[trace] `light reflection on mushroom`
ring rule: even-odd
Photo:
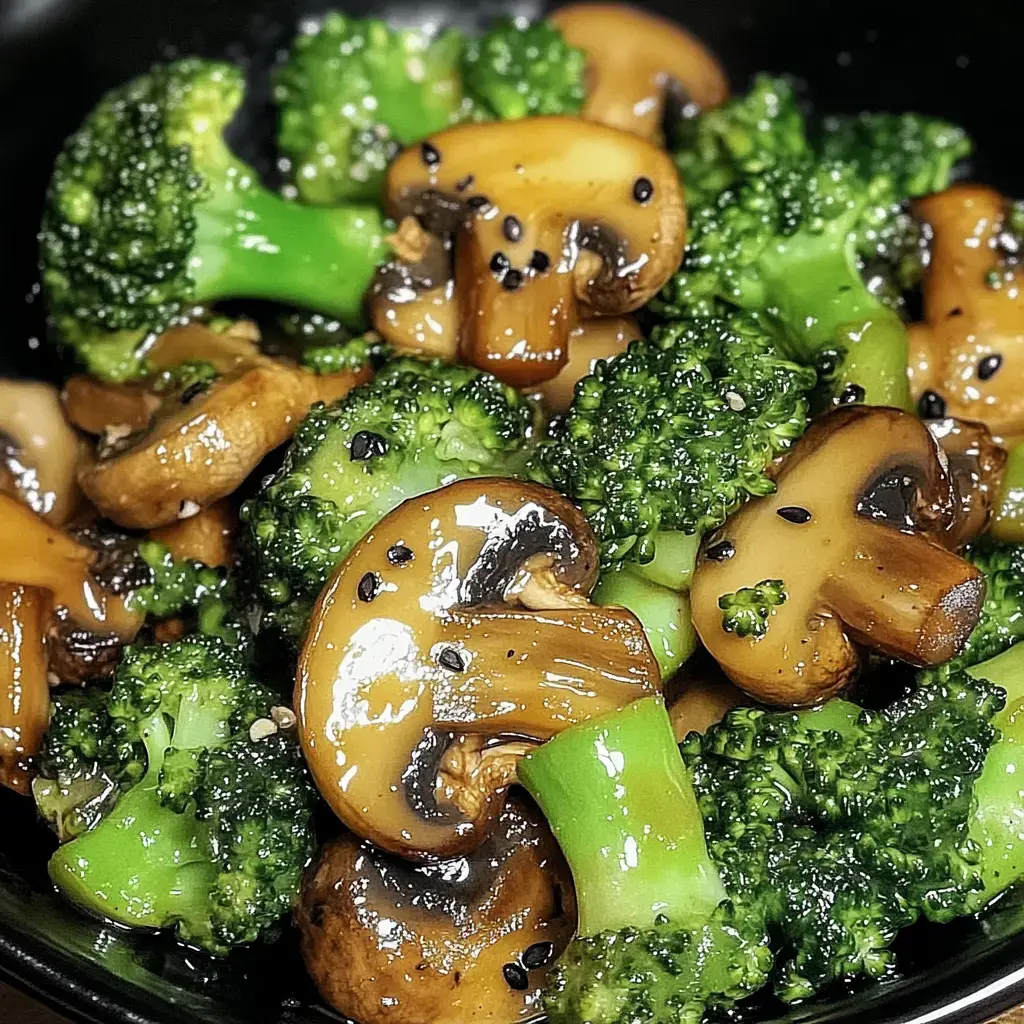
[[[784,705],[811,704],[834,695],[854,679],[862,663],[858,643],[916,666],[940,664],[959,652],[977,621],[984,596],[984,579],[977,569],[941,546],[958,512],[956,496],[932,436],[918,419],[893,409],[862,407],[839,410],[817,419],[777,469],[777,494],[749,502],[705,540],[690,591],[694,625],[708,650],[737,685],[762,702]],[[723,611],[740,592],[756,606],[756,590],[776,582],[783,599],[754,610],[762,629],[726,631]],[[836,467],[842,467],[842,486],[837,482]]]
[[[304,752],[319,789],[340,819],[361,837],[406,857],[449,856],[476,848],[493,825],[525,743],[543,741],[570,724],[621,706],[658,688],[658,669],[639,623],[627,610],[592,606],[586,599],[597,578],[596,540],[578,510],[554,491],[509,480],[485,478],[461,482],[404,503],[374,528],[335,573],[317,604],[299,663],[295,700]]]

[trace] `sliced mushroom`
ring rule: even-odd
[[[164,545],[175,559],[192,560],[211,566],[229,566],[234,560],[234,550],[233,539],[238,527],[238,517],[233,505],[229,501],[222,499],[193,516],[150,531],[150,537]]]
[[[955,520],[941,542],[951,550],[959,550],[971,540],[985,531],[992,514],[1007,457],[1006,450],[996,444],[987,428],[982,424],[946,418],[927,422],[928,428],[946,456],[948,463],[948,471],[956,492],[958,508]]]
[[[451,279],[441,285],[420,291],[412,283],[388,290],[382,290],[371,296],[369,304],[371,320],[374,328],[390,346],[400,353],[440,358],[448,362],[455,362],[458,356],[459,336],[458,304],[455,299],[455,282]]]
[[[665,701],[676,738],[680,742],[691,732],[704,732],[723,718],[732,708],[751,703],[747,695],[728,679],[717,665],[704,651],[688,662],[666,687]]]
[[[598,360],[608,360],[625,351],[631,341],[643,337],[636,322],[632,317],[611,317],[586,319],[570,334],[568,362],[557,376],[538,387],[538,393],[550,413],[558,414],[566,412],[571,404],[577,382],[584,377],[592,373]]]
[[[545,969],[559,956],[575,929],[575,901],[569,869],[535,808],[518,798],[508,801],[491,836],[470,856],[417,866],[384,853],[350,835],[326,844],[306,877],[296,914],[306,966],[326,1001],[347,1017],[365,1024],[465,1024],[482,1020],[506,1024],[537,1014]]]
[[[1024,374],[1024,283],[1016,266],[1005,261],[1009,253],[1016,257],[1017,240],[1006,231],[1008,200],[992,189],[981,185],[959,184],[943,192],[915,201],[914,214],[929,225],[933,234],[930,265],[923,286],[925,322],[910,327],[910,381],[913,394],[924,418],[952,417],[983,422],[999,442],[1009,444],[1024,439],[1024,388],[1019,387]]]
[[[335,398],[368,377],[369,371],[334,375],[329,382],[303,369],[260,357],[253,365],[242,360],[237,368],[224,373],[198,395],[190,387],[170,398],[143,436],[129,439],[82,467],[78,475],[82,489],[102,514],[128,528],[154,528],[188,517],[232,493],[268,453],[288,439],[312,403],[323,398],[328,387]]]
[[[227,373],[246,367],[270,361],[259,350],[260,333],[257,325],[249,321],[235,321],[222,330],[214,330],[197,320],[186,324],[170,328],[158,337],[147,355],[147,364],[155,370],[172,369],[186,362],[210,362],[219,373]]]
[[[960,651],[978,619],[984,595],[984,579],[975,567],[940,546],[957,513],[956,498],[935,442],[920,420],[893,409],[860,407],[837,410],[815,421],[777,470],[777,493],[748,503],[706,539],[694,574],[691,597],[694,624],[704,645],[738,686],[761,701],[781,705],[807,705],[836,694],[853,679],[861,663],[858,643],[914,665],[939,665]],[[751,616],[737,621],[727,618],[724,610],[747,606]]]
[[[598,562],[595,537],[578,510],[553,490],[509,480],[485,478],[456,483],[400,505],[365,537],[333,575],[316,606],[299,663],[295,699],[304,751],[317,786],[340,819],[359,836],[406,857],[451,856],[474,849],[487,834],[502,806],[519,757],[531,742],[542,742],[569,725],[623,705],[658,689],[658,669],[639,622],[627,610],[592,606],[586,599],[596,581]]]
[[[582,3],[559,9],[550,16],[568,42],[587,53],[587,96],[582,117],[634,133],[652,141],[660,141],[667,97],[674,90],[684,100],[706,110],[722,104],[729,96],[729,83],[722,67],[704,44],[677,24],[634,7],[615,4]]]
[[[433,235],[455,234],[455,282],[461,328],[461,356],[516,387],[533,386],[557,376],[567,360],[569,335],[583,315],[621,315],[639,308],[656,293],[678,266],[685,242],[685,213],[679,181],[669,155],[640,138],[601,125],[564,117],[537,117],[519,121],[463,125],[438,134],[401,153],[389,168],[386,201],[395,216],[415,215]]]
[[[49,691],[44,636],[51,609],[50,596],[44,591],[36,588],[0,583],[0,784],[29,796],[32,776],[30,757],[39,751],[48,724],[49,712]]]
[[[76,375],[68,379],[64,386],[61,396],[65,413],[69,421],[81,431],[94,436],[107,434],[124,437],[146,428],[162,403],[161,397],[143,384],[111,384],[83,375]]]
[[[58,527],[70,519],[81,497],[74,477],[80,453],[80,440],[65,418],[57,389],[47,383],[0,379],[0,469],[10,480],[14,493],[31,508]]]

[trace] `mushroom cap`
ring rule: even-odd
[[[336,398],[366,378],[367,373],[335,374],[329,381],[297,367],[260,357],[252,363],[244,361],[215,380],[205,392],[186,403],[187,391],[165,405],[142,437],[128,440],[128,447],[92,461],[79,470],[81,488],[103,515],[128,528],[155,528],[188,516],[232,493],[268,453],[288,439],[313,402],[321,400],[328,385]]]
[[[536,810],[520,798],[507,802],[492,836],[470,856],[416,867],[346,835],[325,845],[306,877],[296,914],[306,966],[326,1001],[349,1018],[365,1024],[465,1024],[482,1020],[507,1024],[538,1013],[542,970],[523,971],[524,989],[511,988],[504,976],[505,965],[555,961],[575,929],[575,900],[569,869]]]
[[[193,516],[152,530],[149,537],[163,544],[174,559],[198,561],[208,566],[223,567],[231,565],[234,561],[234,536],[238,528],[238,517],[234,507],[228,500],[222,499]]]
[[[678,267],[685,243],[685,211],[679,178],[667,153],[639,137],[597,124],[566,117],[540,117],[514,121],[464,125],[446,130],[401,153],[388,169],[386,201],[394,216],[415,215],[432,234],[455,233],[455,273],[463,358],[514,386],[533,386],[557,375],[567,359],[567,338],[582,315],[619,315],[637,309],[651,298]]]
[[[936,444],[924,423],[895,409],[858,407],[838,410],[816,420],[778,469],[776,494],[749,502],[706,539],[694,574],[691,597],[694,624],[704,645],[738,686],[761,701],[782,705],[808,705],[835,695],[851,681],[861,665],[857,642],[914,665],[936,665],[959,653],[978,619],[984,595],[984,579],[976,568],[940,546],[956,515],[956,499]],[[761,636],[726,632],[720,599],[772,581],[781,581],[786,600],[767,611],[767,628]]]
[[[50,597],[44,590],[0,582],[0,783],[23,795],[29,795],[32,773],[27,759],[39,751],[49,720],[49,689],[44,638],[52,607]]]
[[[553,490],[507,479],[484,478],[459,482],[403,503],[373,528],[335,572],[316,605],[299,662],[295,698],[301,741],[314,781],[336,814],[357,835],[404,857],[450,856],[472,850],[484,839],[504,801],[524,741],[542,742],[566,727],[656,691],[661,680],[640,623],[626,610],[593,607],[586,600],[599,571],[596,540],[578,509]]]
[[[61,396],[66,416],[75,427],[88,434],[99,436],[106,433],[129,434],[145,429],[161,405],[161,397],[141,383],[112,384],[84,375],[75,375],[66,380]]]
[[[707,47],[676,23],[631,6],[620,4],[579,3],[554,11],[550,17],[568,42],[587,53],[587,97],[582,114],[584,118],[634,133],[655,142],[660,138],[667,92],[676,87],[688,101],[706,110],[718,106],[729,97],[729,85],[725,72]]]
[[[72,517],[80,499],[75,473],[81,450],[79,438],[65,418],[58,390],[48,383],[0,378],[0,474],[5,470],[13,485],[13,492],[35,511],[57,526],[61,526]]]
[[[938,414],[985,423],[998,442],[1008,445],[1024,439],[1024,390],[1018,384],[1024,376],[1024,285],[1016,268],[1003,266],[1002,238],[1009,203],[996,190],[975,184],[957,184],[943,192],[914,201],[914,214],[932,228],[931,260],[923,285],[924,322],[909,328],[910,352],[909,371],[912,394],[922,405],[937,404],[928,393],[937,396],[944,411]],[[987,277],[995,270],[1000,284],[993,288]]]
[[[454,362],[458,359],[459,337],[459,313],[454,280],[450,280],[426,290],[418,290],[411,284],[375,292],[369,300],[369,312],[373,328],[397,353],[442,359],[447,362]]]

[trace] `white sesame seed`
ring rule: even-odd
[[[290,730],[296,725],[297,717],[290,707],[282,706],[276,706],[271,709],[271,717],[274,723],[282,730]]]
[[[729,390],[725,396],[730,408],[734,411],[743,411],[746,407],[746,403],[742,396],[735,392]]]
[[[262,718],[256,720],[250,727],[249,734],[251,741],[258,742],[271,736],[278,732],[278,725],[270,719]]]

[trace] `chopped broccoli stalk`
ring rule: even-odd
[[[749,316],[679,321],[655,328],[649,342],[633,342],[622,356],[598,363],[591,375],[578,382],[574,399],[557,437],[542,445],[529,470],[534,479],[557,488],[578,503],[599,536],[603,564],[608,568],[624,560],[649,566],[656,581],[675,586],[687,582],[700,534],[718,526],[749,497],[771,494],[775,487],[766,472],[773,459],[800,437],[807,423],[808,395],[816,381],[815,373],[780,356],[764,324]]]
[[[1009,448],[1009,456],[997,491],[991,528],[1000,538],[1024,543],[1024,443],[1019,443]]]
[[[50,859],[50,875],[57,887],[83,910],[130,927],[173,928],[180,940],[217,954],[271,936],[297,896],[300,876],[313,850],[312,791],[295,740],[277,731],[254,740],[251,726],[259,719],[270,719],[275,697],[248,674],[238,652],[213,638],[192,637],[175,643],[127,649],[110,691],[94,690],[75,701],[59,698],[41,763],[42,785],[36,791],[41,811],[51,820],[60,794],[66,802],[87,791],[89,782],[100,775],[115,781],[118,789],[99,814],[86,815],[87,808],[57,807],[60,821],[73,825],[58,832],[66,841]],[[81,734],[85,724],[96,734],[89,744]]]
[[[372,382],[355,389],[332,407],[315,407],[300,426],[280,470],[242,510],[245,547],[271,623],[291,632],[300,631],[308,608],[332,572],[358,540],[400,502],[458,479],[485,475],[512,476],[523,470],[532,442],[534,409],[530,402],[492,376],[470,368],[406,359],[389,363]]]
[[[519,778],[543,809],[573,872],[579,910],[578,934],[550,974],[544,1007],[552,1023],[622,1024],[643,1021],[699,1021],[708,1008],[726,1009],[767,982],[772,960],[759,914],[749,914],[729,903],[717,868],[707,852],[702,818],[691,781],[678,752],[669,719],[660,698],[646,698],[618,712],[569,729],[520,762]]]
[[[290,203],[260,185],[251,169],[232,155],[222,135],[242,103],[245,80],[239,67],[225,63],[188,59],[157,67],[108,94],[67,142],[54,167],[40,234],[42,277],[53,328],[95,375],[118,381],[143,374],[145,341],[197,305],[230,298],[266,299],[318,310],[357,326],[361,319],[363,296],[376,266],[386,253],[382,213],[372,205],[319,210]]]
[[[774,609],[785,603],[787,596],[783,580],[762,580],[755,587],[743,588],[733,593],[722,595],[717,604],[723,612],[722,627],[726,632],[734,633],[739,637],[760,639],[767,633],[769,621]]]
[[[468,40],[462,62],[462,74],[468,93],[490,116],[505,120],[540,115],[576,115],[581,110],[585,96],[585,52],[567,43],[558,27],[547,21],[529,22],[525,19],[500,18],[483,36]]]
[[[387,164],[399,149],[459,120],[465,108],[458,66],[465,42],[460,32],[448,30],[435,39],[416,29],[393,29],[380,19],[360,19],[330,11],[316,27],[298,34],[287,61],[276,71],[273,96],[281,109],[277,143],[292,165],[292,178],[299,196],[308,203],[330,205],[353,200],[379,200]]]
[[[668,680],[694,652],[698,642],[692,622],[688,597],[682,590],[669,588],[646,578],[642,571],[645,567],[622,565],[603,572],[591,596],[592,602],[604,606],[619,606],[629,609],[640,620],[659,666],[662,679]]]

